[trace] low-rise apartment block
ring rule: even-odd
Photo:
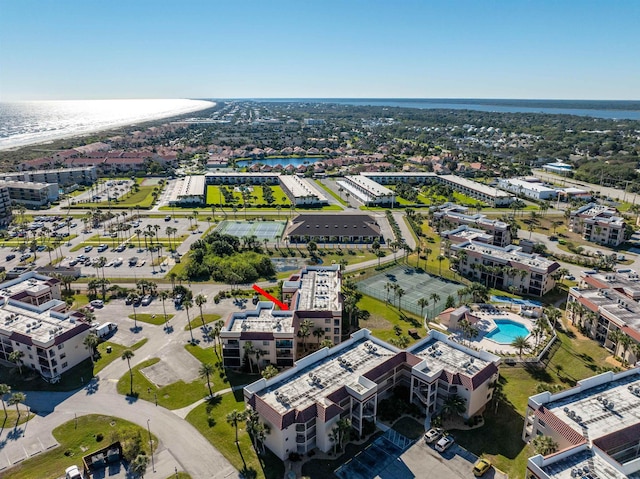
[[[367,422],[376,424],[378,403],[390,395],[395,387],[404,385],[410,392],[409,400],[423,408],[426,414],[433,415],[439,412],[447,398],[457,395],[465,401],[465,409],[461,416],[468,418],[482,412],[492,397],[494,385],[498,377],[500,357],[486,352],[472,350],[452,341],[444,334],[431,330],[425,339],[407,350],[401,350],[375,337],[366,328],[353,333],[349,340],[331,348],[324,348],[296,362],[294,367],[269,380],[262,379],[244,387],[245,405],[258,413],[261,421],[270,427],[270,431],[265,440],[265,445],[282,460],[292,453],[307,453],[316,448],[326,453],[334,446],[330,439],[332,431],[340,419],[349,418],[356,433],[361,435]]]
[[[640,342],[640,277],[636,272],[630,269],[619,269],[614,272],[606,272],[586,271],[580,279],[579,285],[570,289],[567,304],[567,310],[568,316],[574,324],[579,325],[584,332],[602,345],[627,361],[633,363],[640,361],[638,354],[632,346]],[[628,339],[620,338],[619,333],[628,337]]]
[[[281,188],[295,206],[322,206],[328,204],[328,200],[324,194],[310,182],[303,178],[293,175],[282,175],[279,178]]]
[[[514,193],[519,196],[523,196],[535,200],[552,200],[558,197],[558,190],[546,186],[537,179],[524,179],[512,178],[510,179],[504,178],[498,180],[498,186],[507,191]]]
[[[479,243],[472,240],[450,246],[452,251],[459,259],[458,266],[460,274],[498,289],[509,290],[513,289],[517,292],[537,296],[541,296],[552,290],[555,285],[553,274],[561,266],[556,261],[552,261],[536,254],[524,253],[519,246],[513,245],[502,247],[489,244]]]
[[[70,186],[76,184],[89,185],[94,183],[98,179],[96,166],[89,167],[65,168],[58,169],[23,171],[15,173],[3,173],[0,177],[1,180],[43,183],[56,183],[62,187]]]
[[[59,188],[57,183],[39,183],[16,181],[0,181],[0,186],[8,190],[10,200],[14,204],[21,204],[30,207],[40,207],[59,200]]]
[[[508,224],[497,219],[489,219],[484,215],[479,213],[473,214],[468,214],[469,208],[451,203],[446,203],[433,209],[433,223],[437,231],[446,230],[460,226],[466,226],[482,230],[492,237],[490,244],[503,247],[511,244],[512,237],[510,228]]]
[[[12,205],[8,187],[2,185],[2,182],[0,182],[0,226],[8,226],[11,222],[13,218],[12,211]]]
[[[345,190],[356,197],[366,205],[371,206],[380,206],[387,205],[393,207],[396,200],[394,191],[386,187],[364,175],[355,175],[351,176],[346,176],[337,183]]]
[[[169,205],[183,206],[192,205],[202,205],[205,203],[206,195],[206,184],[204,175],[189,175],[178,179],[169,199]]]
[[[334,214],[330,215],[312,214],[301,214],[291,220],[283,236],[292,244],[305,243],[312,241],[319,243],[340,243],[371,244],[377,240],[381,245],[384,241],[381,229],[374,218],[368,215],[356,215]]]
[[[555,394],[544,392],[529,398],[522,437],[526,443],[541,435],[549,437],[557,444],[557,452],[544,456],[539,454],[528,459],[526,477],[530,479],[543,479],[602,478],[613,479],[636,478],[640,472],[640,369],[636,367],[616,374],[609,372],[579,381],[575,387]]]
[[[223,345],[223,362],[226,367],[241,367],[244,360],[257,363],[258,368],[262,369],[268,363],[280,368],[293,366],[294,361],[310,350],[317,349],[322,339],[329,339],[334,344],[341,342],[342,316],[341,278],[340,265],[322,266],[310,266],[306,267],[282,283],[282,299],[288,306],[289,310],[276,310],[272,302],[264,301],[258,303],[256,310],[233,313],[228,317],[220,334]],[[303,323],[309,331],[309,335],[305,337],[297,336]],[[244,358],[246,348],[252,349],[251,357]]]
[[[61,300],[60,281],[34,272],[29,272],[19,277],[0,284],[0,360],[10,365],[9,357],[13,351],[20,351],[22,355],[20,362],[22,367],[30,368],[38,372],[47,380],[54,380],[64,373],[89,357],[91,352],[83,345],[84,338],[91,332],[91,327],[82,314],[75,311],[68,312],[66,303]]]
[[[607,206],[594,203],[590,203],[571,212],[569,227],[570,231],[581,234],[585,240],[608,246],[614,247],[619,245],[625,241],[625,234],[626,224],[624,220],[615,209]]]

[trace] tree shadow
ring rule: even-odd
[[[139,393],[135,392],[132,393],[134,394],[129,393],[125,396],[126,400],[129,404],[133,404],[137,402],[139,398]]]

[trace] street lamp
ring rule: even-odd
[[[153,445],[150,429],[150,419],[147,420],[147,425],[149,437],[150,452],[151,456],[152,464],[152,469],[155,474],[155,470],[154,457],[152,443]]]

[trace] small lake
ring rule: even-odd
[[[318,161],[321,161],[325,158],[311,157],[271,157],[269,158],[254,160],[241,160],[236,162],[238,167],[245,167],[257,164],[267,165],[272,167],[278,165],[280,165],[284,167],[288,165],[292,165],[296,167],[303,165],[312,164]]]

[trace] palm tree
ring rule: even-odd
[[[439,276],[441,276],[442,261],[443,262],[445,258],[445,256],[441,255],[440,255],[437,258],[438,263],[439,261]]]
[[[206,302],[207,304],[207,297],[202,294],[198,294],[195,298],[195,304],[199,307],[201,319],[203,327],[204,328],[205,328],[205,324],[202,307]]]
[[[137,324],[136,303],[139,301],[140,297],[137,293],[132,292],[128,294],[127,299],[131,304],[133,309],[134,317],[134,327],[137,331]]]
[[[401,299],[403,295],[404,297],[405,291],[405,290],[401,288],[398,288],[396,292],[396,294],[398,297],[398,310],[401,310]]]
[[[324,348],[325,347],[329,348],[333,347],[333,343],[331,339],[327,338],[326,338],[322,340],[320,344],[320,348]]]
[[[190,319],[189,310],[193,307],[193,303],[192,299],[188,296],[183,300],[182,305],[185,309],[187,314],[188,324],[189,329],[191,338],[191,343],[194,343],[195,341],[193,336],[192,327]]]
[[[251,355],[255,353],[255,348],[254,350],[252,341],[246,341],[243,346],[244,352],[247,359],[248,364],[249,362],[250,371],[253,375],[253,370],[252,366]]]
[[[130,395],[133,396],[133,375],[130,362],[130,359],[134,357],[134,353],[131,349],[127,349],[122,353],[121,358],[122,360],[126,360],[128,365],[130,376]]]
[[[227,414],[226,418],[226,422],[234,427],[235,431],[235,443],[238,444],[238,424],[244,420],[245,413],[234,409],[233,411]]]
[[[312,326],[313,328],[313,324],[310,320],[306,319],[304,320],[303,320],[298,331],[298,337],[302,338],[302,345],[304,350],[306,351],[306,338],[310,337],[311,331]]]
[[[202,378],[206,378],[210,396],[213,396],[213,394],[211,386],[210,377],[216,371],[213,365],[209,363],[203,363],[199,369],[199,376]]]
[[[430,298],[433,302],[433,318],[435,318],[436,314],[436,310],[437,304],[441,299],[441,297],[435,292],[430,295]]]
[[[318,347],[319,350],[320,341],[320,337],[321,339],[325,334],[325,332],[323,328],[319,327],[317,328],[315,328],[312,333],[314,337],[318,338],[317,339]]]
[[[11,392],[11,386],[10,386],[6,384],[0,384],[0,399],[2,402],[3,407],[5,415],[6,418],[7,416],[7,412],[5,402],[5,396]]]
[[[421,316],[424,320],[424,316],[423,312],[424,308],[428,306],[429,304],[428,299],[423,297],[417,301],[418,306],[420,306],[421,310]]]
[[[533,439],[533,445],[536,453],[546,456],[555,452],[558,450],[558,444],[550,436],[540,435]]]
[[[24,393],[20,392],[15,392],[17,393],[13,393],[8,402],[11,405],[15,405],[18,416],[19,418],[20,416],[20,412],[18,407],[20,403],[24,402],[26,400],[26,396]]]
[[[22,366],[22,362],[21,358],[25,355],[22,351],[18,350],[15,350],[9,354],[8,359],[11,362],[15,363],[17,366],[19,370],[19,374],[22,375],[22,371],[21,366]]]
[[[512,340],[511,346],[517,349],[519,357],[521,358],[524,350],[530,349],[530,345],[527,340],[525,336],[516,336],[513,341]]]
[[[90,357],[93,365],[95,364],[94,359],[96,348],[100,341],[98,336],[94,333],[89,333],[84,339],[83,343],[86,348],[90,350]]]
[[[557,321],[561,316],[562,315],[561,311],[553,306],[550,306],[546,308],[545,307],[544,312],[547,318],[552,325],[553,329],[557,328],[556,327]]]
[[[460,396],[456,394],[448,397],[444,402],[442,412],[446,416],[452,416],[455,414],[459,415],[465,412],[466,408],[466,403],[465,399]]]

